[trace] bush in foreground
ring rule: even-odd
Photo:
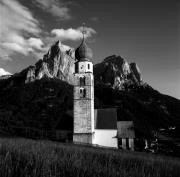
[[[171,158],[162,156],[156,156],[148,154],[142,153],[129,152],[114,150],[103,149],[70,144],[65,144],[48,141],[39,141],[24,139],[10,139],[4,138],[0,140],[0,176],[5,177],[102,177],[164,177],[180,177],[180,160],[175,158]]]

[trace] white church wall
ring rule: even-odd
[[[102,129],[95,129],[94,132],[95,132],[94,135],[93,144],[96,144],[102,146],[111,147],[118,148],[118,145],[117,138],[115,138],[117,135],[117,130],[110,130],[104,129],[106,130]]]

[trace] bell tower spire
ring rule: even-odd
[[[87,32],[85,27],[86,23],[82,23],[82,32],[83,38],[82,42],[85,41],[85,36]]]
[[[83,36],[83,42],[85,40],[85,36],[86,32],[85,27],[85,23],[82,24],[83,26],[82,32]]]

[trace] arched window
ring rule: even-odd
[[[85,77],[80,77],[80,86],[84,86],[85,84]]]
[[[86,96],[86,89],[84,89],[83,92],[83,98],[87,97]]]
[[[78,65],[79,64],[75,63],[75,73],[78,73]]]
[[[86,96],[86,89],[84,88],[80,88],[80,98],[85,98]]]

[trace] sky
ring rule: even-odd
[[[106,57],[112,55],[119,55],[127,60],[129,63],[136,62],[140,68],[144,81],[151,85],[155,89],[163,93],[180,99],[180,8],[180,2],[176,0],[89,0],[0,0],[0,74],[5,73],[15,73],[20,71],[30,65],[34,65],[48,50],[49,46],[53,44],[56,40],[60,40],[65,48],[71,47],[76,48],[80,44],[82,36],[81,32],[82,28],[82,23],[86,22],[87,42],[90,48],[92,48],[94,54],[93,63],[95,64],[100,62]]]

